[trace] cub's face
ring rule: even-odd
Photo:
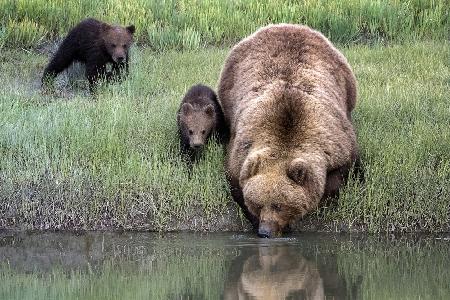
[[[326,175],[325,169],[320,159],[313,156],[284,157],[269,148],[264,148],[260,150],[251,151],[245,160],[240,173],[240,185],[242,189],[245,203],[251,213],[259,219],[258,236],[267,238],[280,236],[290,222],[316,208],[324,190]]]
[[[133,41],[133,35],[135,31],[134,24],[127,27],[115,26],[104,28],[103,39],[106,49],[108,53],[111,57],[114,62],[118,63],[122,63],[126,60],[129,48]]]
[[[204,146],[215,125],[214,110],[213,105],[209,104],[203,107],[195,107],[188,103],[184,103],[181,108],[180,115],[180,119],[182,126],[182,131],[184,136],[188,137],[190,148],[198,150]]]

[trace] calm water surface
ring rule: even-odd
[[[81,234],[41,233],[32,234],[16,233],[0,233],[0,299],[450,299],[450,238],[444,235],[438,236],[369,237],[348,235],[301,234],[279,239],[267,240],[257,238],[250,234],[194,234],[188,233],[166,234],[144,233],[87,233]]]

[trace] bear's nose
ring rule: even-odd
[[[202,146],[202,144],[198,143],[194,143],[196,144],[192,144],[192,148],[196,150],[199,150]]]
[[[124,57],[120,56],[116,58],[118,59],[117,60],[119,63],[124,61]]]
[[[259,236],[257,237],[264,238],[270,238],[270,232],[267,230],[263,228],[259,228],[258,231],[257,235]]]

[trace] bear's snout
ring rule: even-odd
[[[123,54],[116,54],[112,56],[112,57],[114,61],[114,62],[119,63],[123,63],[125,60],[125,55]]]
[[[269,229],[260,226],[258,230],[258,236],[261,238],[269,238],[271,237],[271,233],[267,230]]]
[[[197,150],[201,149],[204,145],[204,141],[201,136],[195,135],[191,137],[190,146],[192,149]]]
[[[191,146],[194,150],[198,150],[202,148],[203,147],[203,143],[192,143]]]
[[[277,222],[273,221],[268,221],[270,222],[265,221],[261,221],[258,229],[258,233],[257,233],[260,238],[269,238],[276,237],[281,235],[281,231]]]

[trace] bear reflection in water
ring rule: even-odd
[[[280,247],[261,246],[256,252],[244,253],[235,259],[231,266],[224,292],[224,299],[228,300],[235,299],[352,299],[351,294],[356,295],[356,285],[352,287],[352,291],[348,292],[345,280],[338,275],[336,261],[332,265],[327,264],[326,271],[320,271],[317,264],[299,254],[297,249],[286,246]]]

